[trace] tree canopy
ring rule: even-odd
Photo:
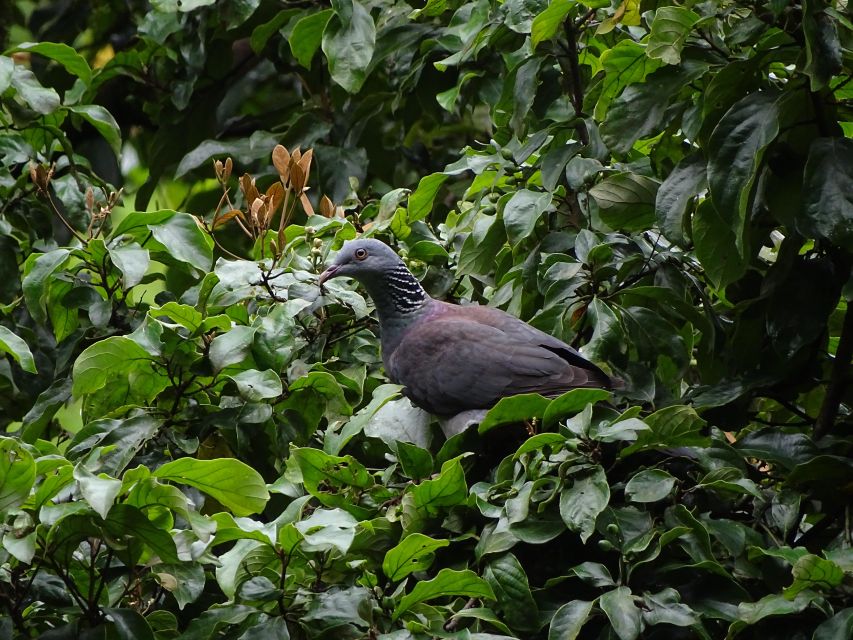
[[[120,0],[65,2],[18,0],[0,6],[0,449],[0,636],[14,638],[489,640],[685,638],[848,639],[853,633],[853,374],[853,82],[853,29],[846,0],[659,2],[655,0],[294,0]],[[385,378],[369,302],[352,283],[334,279],[322,294],[316,280],[330,254],[361,233],[389,242],[435,298],[497,306],[574,345],[626,383],[624,391],[574,390],[554,400],[528,394],[502,400],[478,427],[448,439]]]

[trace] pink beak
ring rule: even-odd
[[[319,285],[322,287],[326,281],[334,277],[339,267],[332,265],[325,270],[319,277]]]

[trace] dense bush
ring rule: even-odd
[[[424,7],[386,0],[276,3],[257,0],[112,0],[108,2],[18,2],[0,7],[0,353],[0,538],[0,629],[3,637],[478,639],[735,637],[845,639],[853,634],[851,503],[853,269],[853,27],[842,1],[684,3],[590,0],[429,0]],[[330,253],[361,232],[392,243],[436,298],[496,305],[573,344],[627,382],[624,394],[578,389],[554,400],[529,395],[503,400],[478,428],[447,439],[384,378],[370,305],[350,283],[334,280],[322,295],[316,279]]]

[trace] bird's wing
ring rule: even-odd
[[[406,388],[406,395],[423,408],[438,415],[451,415],[467,409],[489,408],[503,396],[535,392],[545,395],[556,395],[574,387],[601,387],[601,383],[590,371],[570,364],[559,354],[535,341],[529,342],[524,335],[505,332],[499,328],[469,319],[456,317],[435,319],[413,326],[390,357],[388,363],[388,377]]]

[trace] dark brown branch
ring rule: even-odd
[[[578,31],[572,18],[568,17],[563,24],[567,40],[567,50],[565,56],[557,56],[559,62],[569,98],[575,112],[577,133],[580,140],[583,144],[588,144],[589,138],[585,125],[582,121],[583,101],[584,96],[580,73],[579,56],[577,37]]]
[[[814,429],[814,438],[819,439],[829,432],[836,419],[843,396],[850,378],[850,363],[853,358],[853,309],[849,303],[844,318],[839,342],[834,359],[830,380]]]

